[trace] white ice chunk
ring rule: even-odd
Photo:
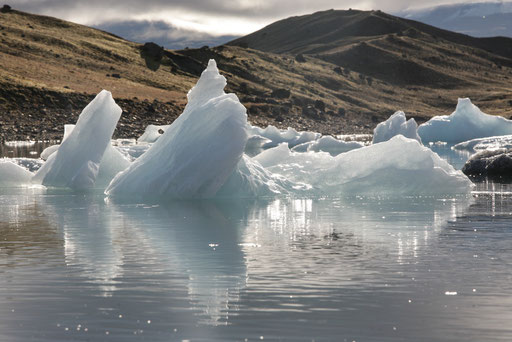
[[[397,111],[392,115],[385,121],[378,124],[374,131],[373,139],[372,143],[377,143],[386,141],[390,139],[395,136],[400,134],[408,138],[417,140],[421,143],[421,139],[417,133],[417,125],[416,121],[412,118],[407,121],[404,111]]]
[[[453,143],[457,143],[474,139],[495,136],[508,135],[512,134],[512,121],[499,116],[493,116],[481,112],[479,108],[472,104],[469,98],[458,99],[458,104],[456,109],[450,116],[438,116],[419,126],[418,133],[424,143],[440,141]]]
[[[23,167],[18,165],[7,159],[0,159],[0,187],[15,187],[30,184],[33,174]]]
[[[459,150],[474,151],[489,150],[504,149],[502,148],[511,149],[512,147],[512,135],[506,135],[502,136],[498,136],[483,138],[474,139],[456,144],[452,149]]]
[[[169,125],[155,125],[151,124],[146,127],[146,128],[144,132],[137,140],[138,143],[144,142],[149,143],[153,143],[158,140],[158,138],[171,126]]]
[[[110,144],[111,137],[122,112],[121,108],[115,103],[110,92],[103,90],[84,109],[80,115],[75,128],[63,140],[56,153],[52,154],[33,178],[34,183],[58,187],[68,187],[78,189],[94,187],[99,169],[99,165],[105,151]]]
[[[51,155],[57,151],[60,145],[61,144],[55,144],[57,145],[52,145],[44,149],[40,155],[40,159],[47,160]],[[64,133],[62,141],[64,141],[70,134],[74,128],[76,126],[73,124],[65,124],[64,127]]]
[[[127,169],[116,176],[106,190],[107,195],[130,194],[164,196],[168,198],[202,198],[213,197],[231,175],[242,156],[247,138],[246,127],[247,119],[246,110],[234,94],[224,94],[226,79],[219,74],[215,61],[210,60],[207,68],[202,74],[198,82],[188,93],[188,103],[183,113],[155,143]]]
[[[364,143],[356,141],[347,141],[339,140],[331,136],[323,136],[317,140],[305,143],[295,146],[292,150],[295,152],[307,152],[311,151],[316,152],[321,152],[319,151],[327,152],[333,156],[355,149],[363,147]]]
[[[253,135],[248,138],[245,148],[245,153],[252,156],[257,154],[264,150],[264,146],[271,144],[272,142],[270,139],[263,137],[259,135]]]
[[[41,152],[40,157],[41,159],[46,160],[54,153],[57,151],[60,145],[61,144],[55,144],[57,145],[52,145],[46,148]]]
[[[286,142],[291,147],[304,143],[318,139],[321,135],[320,133],[304,131],[303,132],[299,132],[294,129],[289,127],[287,130],[280,130],[274,126],[270,125],[265,128],[262,128],[255,126],[248,125],[247,127],[248,133],[250,137],[256,135],[263,137],[271,141],[266,143],[262,146],[265,149],[277,146],[281,143]]]
[[[221,197],[250,198],[302,192],[307,190],[307,185],[303,184],[294,183],[279,175],[273,174],[262,167],[257,161],[252,159],[245,155],[239,162],[235,170],[218,192],[216,197]]]
[[[428,148],[423,146],[417,141],[398,135],[388,141],[354,150],[332,157],[328,153],[318,152],[296,153],[289,150],[284,143],[275,148],[267,150],[254,158],[269,171],[280,175],[293,182],[310,184],[313,194],[335,194],[339,195],[362,194],[423,194],[445,194],[466,193],[472,189],[472,182],[463,174],[455,169]]]
[[[116,146],[116,148],[124,157],[130,161],[133,161],[138,158],[144,153],[151,147],[151,144],[143,143],[144,144],[130,145],[120,146]]]
[[[125,169],[130,165],[131,159],[123,153],[117,148],[113,146],[111,141],[107,146],[100,162],[97,178],[95,184],[96,187],[106,187],[116,174]],[[44,150],[41,154],[41,159],[46,160],[59,149],[60,145],[52,145]],[[68,124],[65,125],[63,141],[69,136],[75,127],[76,125]]]

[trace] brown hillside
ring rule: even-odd
[[[82,108],[102,89],[110,90],[124,111],[115,136],[137,137],[148,123],[167,124],[173,121],[186,103],[186,94],[210,58],[215,58],[221,71],[228,79],[228,91],[235,91],[248,110],[249,118],[255,124],[316,130],[325,133],[370,132],[378,122],[400,109],[422,121],[434,115],[447,114],[453,110],[458,97],[468,96],[486,112],[508,116],[512,115],[511,70],[505,47],[493,53],[491,49],[456,43],[460,35],[449,33],[450,39],[426,32],[435,28],[403,28],[403,22],[380,12],[328,11],[278,22],[280,29],[274,32],[271,26],[225,46],[177,51],[167,51],[150,44],[143,46],[95,29],[48,17],[13,11],[0,14],[0,133],[2,139],[35,139],[60,138],[63,124],[73,122]],[[352,24],[340,25],[332,16],[349,17]],[[304,19],[308,22],[309,31],[299,32],[294,23],[305,26]],[[281,48],[271,52],[261,51],[265,44]],[[320,21],[316,19],[319,15],[326,18]],[[278,31],[289,32],[283,37]]]

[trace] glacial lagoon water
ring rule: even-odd
[[[364,198],[277,198],[254,201],[119,202],[108,200],[100,193],[37,189],[0,189],[0,341],[370,341],[507,341],[512,339],[512,187],[506,184],[480,183],[472,195],[457,197]],[[456,163],[458,157],[441,148],[440,154]]]

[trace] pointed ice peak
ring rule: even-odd
[[[188,106],[194,106],[199,105],[208,101],[209,99],[217,97],[224,94],[224,88],[227,83],[226,78],[220,74],[215,59],[210,59],[207,67],[202,73],[200,78],[197,83],[189,92],[187,96],[188,100]]]
[[[471,98],[460,98],[459,97],[458,102],[455,112],[457,112],[461,110],[461,109],[477,107],[473,105],[470,99]]]
[[[417,124],[413,118],[407,120],[404,111],[398,111],[391,115],[386,121],[379,123],[375,129],[374,128],[373,144],[386,141],[392,138],[397,135],[402,135],[410,139],[413,139],[421,142],[421,138],[417,135]]]

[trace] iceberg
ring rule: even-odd
[[[231,175],[242,157],[247,139],[247,116],[245,107],[240,103],[236,94],[225,94],[226,79],[220,75],[214,60],[210,60],[197,83],[187,94],[188,102],[183,113],[176,119],[162,136],[142,155],[127,168],[116,176],[105,191],[107,195],[133,194],[147,196],[164,196],[168,198],[206,198],[213,197]]]
[[[25,168],[7,159],[2,159],[4,160],[0,160],[0,187],[15,187],[30,184],[31,180],[34,174]]]
[[[428,148],[420,144],[417,140],[409,139],[401,135],[397,135],[388,141],[364,147],[344,153],[334,157],[324,152],[313,152],[299,153],[290,151],[286,144],[282,144],[272,149],[267,150],[253,158],[269,171],[282,176],[290,181],[297,183],[304,183],[310,185],[310,194],[355,195],[363,194],[372,195],[418,195],[467,193],[473,188],[473,184],[461,171],[457,171],[449,164]]]
[[[120,150],[109,143],[106,148],[104,153],[100,161],[97,177],[94,186],[105,188],[110,182],[116,174],[125,169],[130,165],[130,158],[124,155]],[[41,154],[41,159],[46,160],[54,153],[58,151],[60,145],[52,145],[45,149]],[[63,141],[65,141],[74,129],[76,125],[70,124],[65,125]]]
[[[400,134],[408,138],[417,140],[417,141],[421,142],[421,138],[419,136],[417,132],[417,123],[413,118],[406,120],[405,112],[401,111],[397,111],[392,115],[385,121],[378,124],[374,131],[373,140],[372,142],[373,144],[386,141],[390,139],[395,136]]]
[[[155,125],[151,124],[146,127],[146,128],[144,132],[137,140],[138,143],[144,142],[149,143],[153,143],[158,140],[158,138],[171,126],[169,125]]]
[[[305,131],[299,132],[294,129],[289,127],[287,130],[280,130],[274,126],[270,125],[265,128],[261,128],[256,126],[247,125],[247,129],[249,137],[255,136],[259,136],[267,139],[271,141],[266,143],[261,146],[265,149],[275,147],[284,142],[288,143],[288,146],[293,147],[297,145],[316,140],[321,137],[321,133],[311,132]]]
[[[272,142],[270,139],[263,137],[259,135],[253,135],[248,138],[245,148],[245,153],[250,156],[254,156],[260,153],[264,150],[264,146],[269,146]]]
[[[512,149],[512,135],[505,135],[503,136],[495,136],[491,137],[474,139],[456,144],[453,148],[455,150],[478,151],[485,150],[493,150],[505,148],[506,149]]]
[[[273,174],[266,170],[261,164],[245,155],[238,164],[235,170],[216,194],[215,198],[250,198],[301,193],[305,193],[309,189],[307,185],[302,183],[294,183],[277,174]]]
[[[418,134],[424,143],[441,141],[455,144],[473,139],[495,136],[508,135],[512,134],[512,121],[499,116],[494,116],[483,113],[478,107],[472,104],[469,98],[458,99],[458,104],[455,111],[450,116],[437,116],[418,127]]]
[[[46,162],[33,177],[32,182],[40,184],[57,187],[67,187],[75,189],[82,189],[94,187],[98,175],[101,161],[106,149],[110,144],[111,137],[122,112],[121,108],[115,103],[110,92],[103,90],[84,109],[80,115],[74,129],[63,140],[57,151],[48,157]]]
[[[50,146],[46,148],[41,152],[40,157],[41,159],[46,160],[55,152],[57,151],[60,145],[61,144],[56,144]],[[64,126],[64,133],[62,141],[64,141],[69,135],[74,128],[76,126],[72,124],[67,124],[65,125]]]
[[[351,151],[351,150],[363,147],[364,143],[357,141],[347,141],[339,140],[331,136],[323,136],[317,140],[312,141],[300,144],[292,148],[292,151],[297,152],[328,152],[330,155],[335,156],[345,152]]]

